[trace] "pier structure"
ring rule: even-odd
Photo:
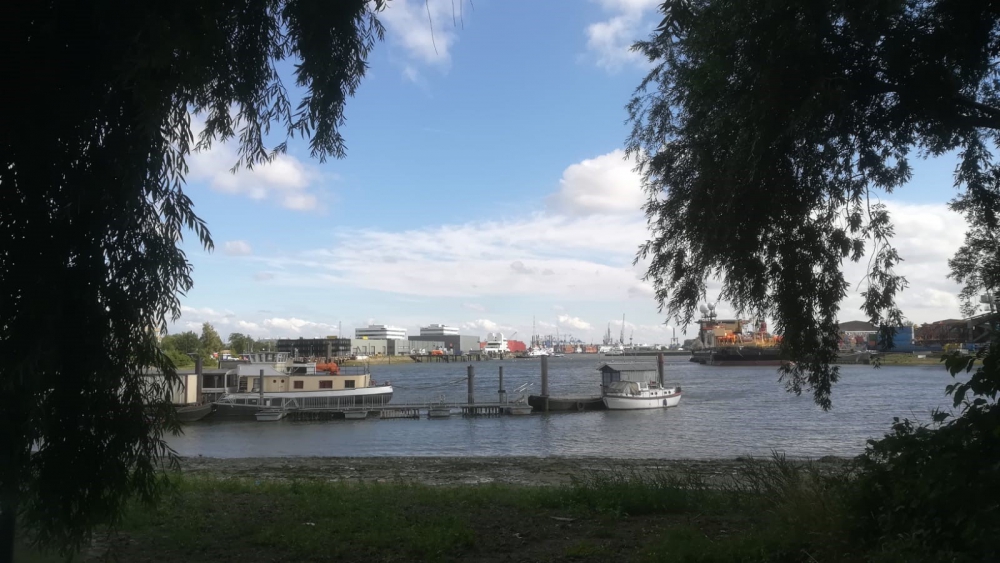
[[[222,399],[216,403],[247,410],[247,414],[253,413],[258,421],[276,421],[286,418],[294,420],[366,419],[370,417],[385,419],[408,418],[441,418],[456,414],[468,417],[530,414],[532,409],[522,398],[509,401],[507,393],[503,388],[503,367],[499,368],[499,381],[498,400],[493,402],[476,402],[474,389],[475,368],[470,364],[467,368],[467,400],[463,402],[448,402],[390,403],[385,395],[342,397],[318,397],[264,398],[262,393],[259,398]],[[528,386],[524,385],[514,392],[523,392]]]

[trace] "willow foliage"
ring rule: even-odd
[[[159,329],[179,314],[178,296],[192,287],[191,266],[178,244],[188,232],[211,250],[211,235],[183,190],[186,159],[194,149],[232,138],[239,146],[237,167],[261,164],[286,147],[283,142],[269,151],[263,141],[270,135],[308,137],[313,157],[344,156],[344,106],[366,71],[366,57],[383,30],[375,15],[385,4],[380,0],[174,0],[170,2],[97,1],[9,2],[0,9],[0,44],[5,55],[5,111],[0,112],[0,358],[0,545],[7,556],[17,514],[33,539],[72,550],[86,540],[96,524],[114,523],[125,503],[134,496],[147,501],[156,497],[160,463],[175,461],[163,438],[177,429],[166,391],[177,374],[156,343]],[[294,99],[280,79],[277,64],[295,60],[294,79],[303,96]],[[167,373],[167,382],[149,385],[140,374],[151,366]],[[206,125],[198,140],[192,136],[191,113],[202,115]]]
[[[667,0],[662,7],[664,19],[651,38],[634,46],[654,64],[628,107],[633,128],[627,150],[637,157],[649,196],[645,207],[653,234],[638,255],[651,260],[647,277],[654,281],[661,306],[682,322],[690,322],[713,277],[722,280],[720,296],[743,314],[773,318],[784,337],[783,348],[797,362],[783,369],[783,377],[792,391],[811,390],[817,403],[829,409],[831,388],[837,380],[838,315],[841,301],[859,280],[846,280],[842,268],[846,260],[867,264],[868,274],[861,282],[864,312],[881,330],[884,343],[903,319],[895,298],[908,284],[895,270],[902,258],[892,246],[892,219],[876,195],[893,191],[911,179],[910,159],[957,150],[961,160],[954,177],[959,193],[952,205],[970,219],[969,241],[952,262],[955,278],[969,283],[966,298],[997,286],[996,216],[1000,170],[990,155],[1000,129],[997,65],[1000,48],[1000,4],[984,0]]]

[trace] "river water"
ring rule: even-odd
[[[751,455],[769,455],[774,449],[792,457],[851,456],[862,453],[867,439],[884,435],[895,416],[928,422],[932,409],[951,405],[943,389],[952,380],[943,367],[841,366],[842,380],[834,387],[832,411],[824,412],[806,395],[797,397],[784,391],[774,367],[712,367],[692,363],[681,357],[667,357],[666,381],[683,386],[684,396],[677,408],[640,411],[599,411],[514,417],[414,419],[306,422],[204,421],[184,426],[184,435],[168,440],[180,455],[217,457],[328,456],[590,456],[614,458],[712,459]],[[432,364],[372,365],[373,378],[391,381],[395,389],[393,403],[466,399],[465,364]],[[595,370],[603,359],[593,354],[549,359],[551,396],[598,395],[599,373]],[[476,401],[496,401],[498,366],[504,365],[505,388],[510,392],[522,383],[531,382],[530,392],[540,392],[540,363],[538,358],[474,363]]]

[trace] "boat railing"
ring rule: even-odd
[[[334,397],[268,397],[262,398],[245,396],[241,397],[225,396],[219,399],[216,403],[222,405],[242,406],[288,410],[342,410],[386,407],[389,403],[392,396],[385,394],[380,395],[358,395]]]

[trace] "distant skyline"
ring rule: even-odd
[[[635,342],[669,342],[671,329],[657,309],[650,284],[641,280],[645,264],[631,264],[647,234],[640,181],[622,152],[628,129],[624,107],[648,66],[627,48],[657,24],[656,0],[619,0],[534,2],[485,0],[464,4],[453,20],[451,0],[430,0],[433,40],[423,0],[393,0],[382,17],[388,36],[371,54],[369,74],[346,109],[348,158],[322,163],[309,159],[305,142],[292,140],[287,153],[266,166],[232,175],[233,147],[219,146],[191,158],[186,190],[210,228],[217,248],[208,254],[189,239],[183,244],[194,267],[195,288],[183,299],[183,317],[169,329],[174,333],[211,322],[223,337],[235,331],[258,337],[315,337],[336,334],[340,322],[346,335],[369,323],[399,325],[416,334],[419,326],[438,323],[457,326],[470,335],[499,331],[529,339],[534,316],[540,333],[567,333],[587,341],[600,341],[609,323],[617,336],[623,314]],[[903,273],[911,283],[899,301],[910,321],[925,322],[959,316],[956,284],[946,278],[947,260],[963,241],[964,221],[945,206],[953,196],[954,155],[914,162],[913,182],[883,199],[892,210]],[[841,310],[841,321],[864,319],[854,289]],[[860,284],[865,264],[848,264],[848,280]],[[732,314],[724,302],[719,314]]]

